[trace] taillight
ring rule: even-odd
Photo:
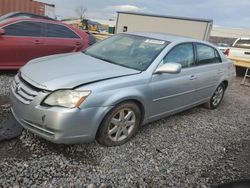
[[[227,56],[229,56],[230,50],[229,48],[225,50],[224,54]]]

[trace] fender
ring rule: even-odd
[[[103,106],[113,106],[113,107],[125,101],[134,100],[140,103],[142,106],[144,110],[144,120],[147,119],[148,115],[149,103],[150,99],[149,99],[139,91],[135,89],[128,89],[130,90],[124,91],[124,90],[117,93],[115,93],[111,96],[106,99],[103,104]]]

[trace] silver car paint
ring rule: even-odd
[[[205,42],[199,41],[192,39],[169,35],[153,33],[129,33],[137,35],[164,40],[171,42],[154,61],[146,71],[141,72],[111,64],[87,56],[79,53],[41,58],[33,61],[21,69],[21,74],[25,75],[23,79],[35,86],[42,89],[30,104],[25,105],[17,99],[14,88],[11,93],[12,109],[14,115],[21,125],[44,138],[57,143],[71,143],[88,142],[94,140],[99,126],[105,116],[114,106],[123,101],[129,100],[133,100],[139,103],[144,112],[144,116],[143,123],[147,123],[184,110],[206,102],[210,99],[216,88],[221,82],[226,81],[230,84],[235,74],[234,68],[232,63],[224,58],[222,63],[191,67],[182,69],[179,74],[154,74],[157,67],[161,65],[163,57],[176,45],[186,42],[197,42],[212,45]],[[45,107],[40,104],[46,96],[52,91],[61,88],[74,88],[77,90],[89,90],[93,91],[79,109],[68,109],[56,107]],[[50,130],[54,134],[50,135],[45,132]],[[59,65],[63,65],[61,69],[55,70]],[[41,61],[44,61],[39,65],[37,64]],[[89,67],[84,69],[85,65]],[[101,68],[96,67],[98,64]],[[221,52],[218,53],[223,56]]]
[[[86,55],[81,52],[77,53],[73,53],[61,55],[50,56],[46,59],[37,59],[30,62],[28,66],[24,66],[21,70],[23,76],[31,82],[40,84],[44,89],[53,91],[62,88],[73,88],[79,85],[99,80],[120,76],[139,73],[140,72],[132,69],[126,68],[102,61]]]

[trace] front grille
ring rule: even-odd
[[[33,86],[26,81],[18,74],[19,75],[16,75],[13,82],[11,86],[11,90],[18,100],[25,104],[30,104],[37,95],[40,90],[41,92],[41,90]]]

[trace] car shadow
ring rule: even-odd
[[[202,112],[200,111],[209,110],[207,109],[202,105],[200,105],[195,107],[194,107],[178,113],[165,117],[162,118],[158,120],[150,122],[151,123],[147,123],[141,126],[141,130],[147,129],[151,129],[151,125],[153,124],[158,125],[156,124],[161,124],[168,121],[173,118],[175,117],[179,117],[188,116],[193,114],[197,114],[197,112]]]
[[[6,75],[13,76],[17,74],[18,70],[0,70],[0,77],[2,75]]]
[[[229,183],[224,184],[215,186],[211,187],[213,188],[250,188],[250,180],[242,180],[244,181],[240,181]]]
[[[94,150],[92,147],[94,143],[90,144],[72,145],[60,145],[52,143],[47,143],[47,149],[59,155],[61,154],[66,158],[69,160],[74,161],[76,161],[84,164],[93,165],[98,165],[100,160],[99,159],[94,153],[93,150]]]
[[[32,152],[26,147],[24,145],[19,139],[11,139],[13,140],[8,140],[0,142],[0,153],[1,153],[0,157],[0,161],[3,161],[5,159],[12,159],[23,160],[27,160],[32,156]]]

